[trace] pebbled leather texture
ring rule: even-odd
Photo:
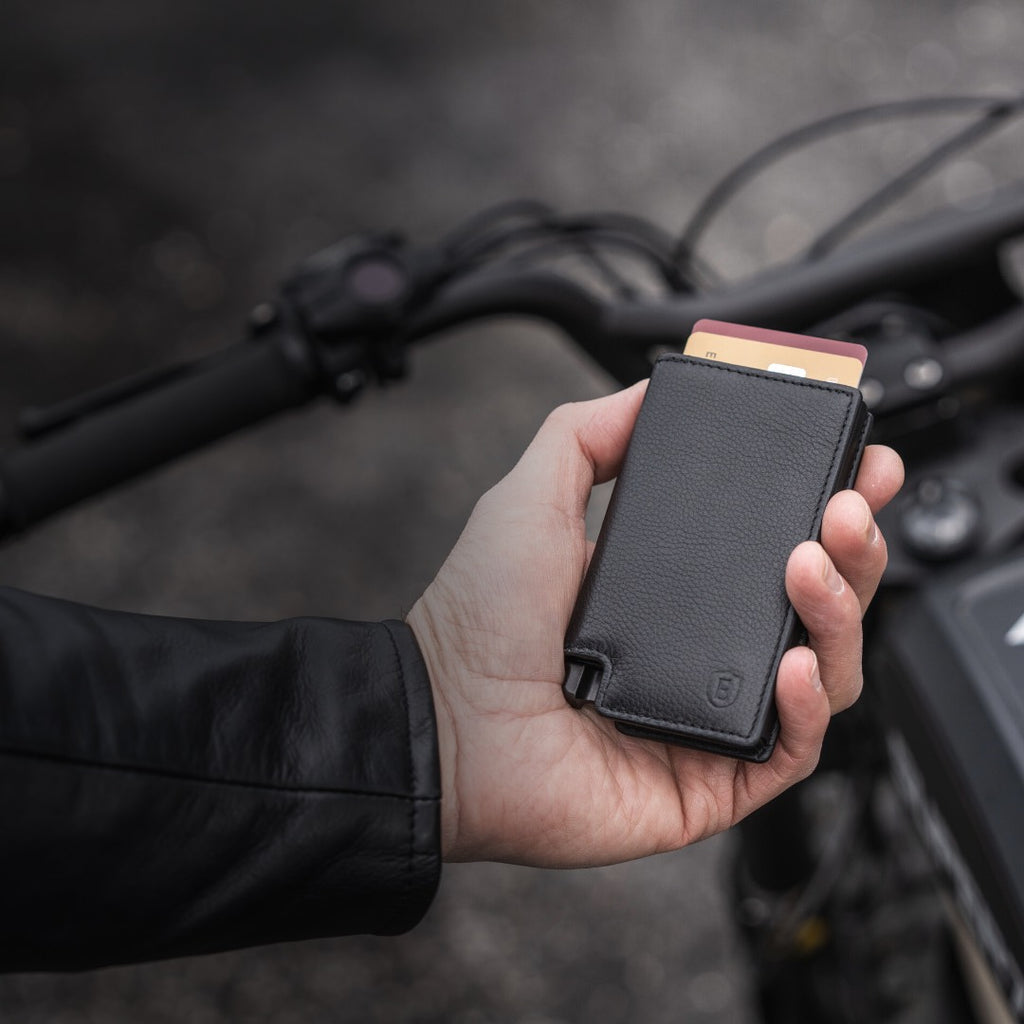
[[[827,498],[853,481],[871,421],[858,390],[672,354],[658,360],[567,634],[566,661],[595,666],[600,681],[583,697],[626,732],[756,761],[769,758],[777,733],[773,683],[782,654],[798,640],[800,627],[784,590],[785,565],[793,548],[803,540],[818,538]]]
[[[72,969],[206,952],[276,941],[360,932],[395,933],[414,926],[431,903],[440,875],[440,783],[430,683],[414,637],[404,622],[364,623],[308,618],[273,623],[207,622],[118,613],[0,588],[0,877],[4,878],[0,932],[0,970]]]

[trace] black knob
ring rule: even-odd
[[[975,549],[980,539],[982,523],[981,507],[974,495],[959,482],[945,477],[929,477],[919,481],[901,510],[900,524],[903,541],[910,552],[919,559],[930,561],[949,561],[962,557]]]

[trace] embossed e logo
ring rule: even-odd
[[[735,702],[739,694],[742,683],[742,677],[737,673],[727,670],[720,670],[713,673],[708,685],[708,700],[714,707],[721,708],[727,707]]]

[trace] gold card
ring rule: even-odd
[[[863,359],[827,351],[771,343],[763,341],[697,330],[688,338],[683,354],[699,358],[730,363],[730,364],[858,388],[863,370]]]

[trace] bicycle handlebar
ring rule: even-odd
[[[535,316],[558,327],[623,384],[647,375],[654,348],[680,345],[696,321],[704,317],[801,331],[872,295],[955,275],[993,253],[1002,240],[1024,232],[1024,192],[1014,190],[980,212],[947,214],[859,244],[821,260],[778,268],[732,288],[658,302],[606,301],[564,276],[534,269],[478,271],[435,288],[400,324],[396,336],[406,340],[421,339],[470,320],[499,315]],[[153,377],[151,384],[49,432],[0,459],[0,536],[22,529],[52,513],[230,433],[331,391],[331,381],[366,365],[365,336],[304,338],[300,316],[252,341],[241,343],[182,369]],[[977,378],[982,369],[996,371],[1024,357],[1024,311],[1006,313],[988,329],[975,329],[943,346],[951,383]]]
[[[145,391],[9,453],[0,464],[0,534],[15,532],[71,504],[241,428],[308,401],[317,393],[317,379],[300,346],[276,338],[238,344],[184,369],[156,388]]]
[[[646,376],[649,366],[644,347],[625,343],[609,329],[608,316],[612,307],[598,299],[579,284],[550,272],[538,271],[511,273],[492,272],[457,281],[438,295],[427,310],[412,320],[409,326],[410,338],[424,338],[467,321],[496,316],[511,315],[537,318],[559,328],[583,350],[620,381],[627,382]],[[679,330],[679,321],[675,321],[675,331]]]
[[[977,262],[980,256],[992,253],[1001,241],[1024,232],[1024,191],[1014,190],[997,199],[981,212],[956,212],[913,224],[879,238],[871,238],[818,261],[780,267],[761,274],[749,282],[727,290],[671,300],[660,304],[624,303],[610,309],[606,329],[613,336],[640,347],[664,343],[669,337],[678,340],[680,323],[688,328],[701,317],[741,323],[755,323],[771,328],[797,331],[813,326],[840,310],[879,292],[907,289],[945,275],[952,275]]]

